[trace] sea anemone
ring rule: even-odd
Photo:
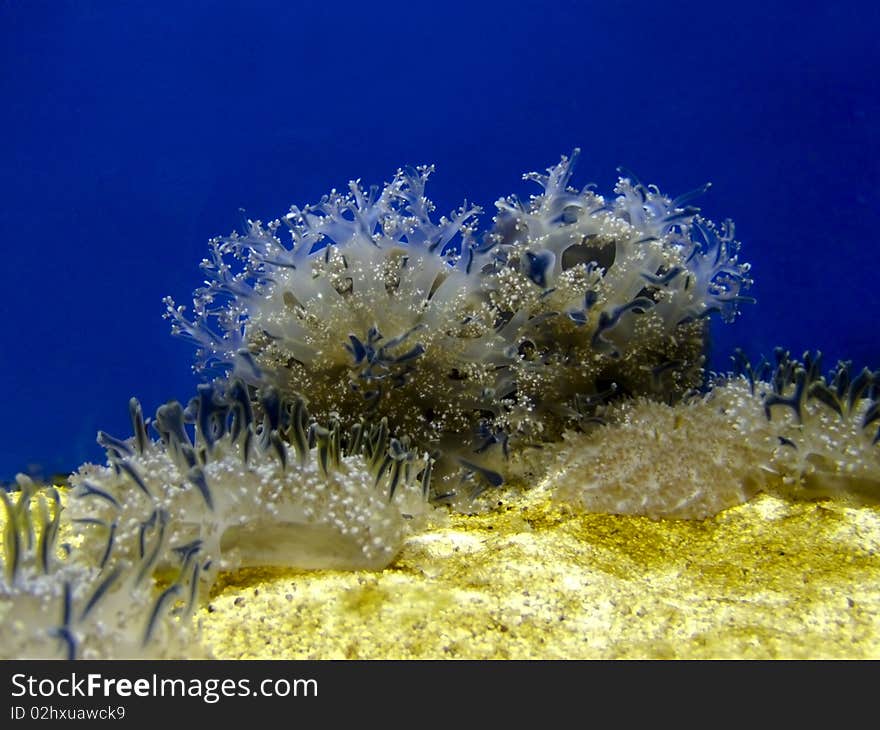
[[[578,150],[542,175],[534,173],[524,176],[544,189],[525,204],[515,197],[500,200],[489,239],[495,243],[495,264],[484,276],[484,287],[504,322],[501,332],[520,355],[512,369],[523,417],[510,427],[541,433],[544,440],[554,440],[577,418],[589,417],[591,408],[609,397],[644,395],[669,402],[702,385],[707,316],[718,312],[725,322],[733,319],[745,297],[742,293],[751,283],[748,264],[738,262],[739,244],[733,239],[733,225],[729,221],[720,227],[697,215],[698,209],[683,204],[703,189],[672,201],[655,188],[622,177],[615,188],[616,198],[608,201],[588,188],[579,191],[568,186]]]
[[[855,374],[850,362],[840,362],[824,376],[821,372],[821,353],[806,352],[800,361],[791,357],[788,351],[777,348],[772,366],[766,359],[754,367],[740,350],[735,357],[740,378],[748,383],[748,392],[761,403],[766,426],[776,438],[768,467],[777,474],[793,496],[810,498],[837,496],[876,503],[880,500],[880,371],[872,372],[866,368]]]
[[[642,397],[615,402],[603,412],[604,424],[595,426],[588,432],[567,432],[563,443],[555,447],[555,462],[543,483],[553,490],[553,498],[585,512],[642,515],[658,518],[701,519],[746,501],[767,486],[768,478],[765,467],[774,442],[768,432],[752,431],[752,425],[762,416],[760,403],[746,400],[739,408],[721,408],[710,393],[705,396],[692,396],[672,406]]]
[[[60,550],[56,542],[61,531],[68,532],[94,518],[62,522],[62,500],[55,488],[37,488],[29,478],[19,474],[17,497],[0,490],[5,511],[3,556],[6,568],[0,587],[0,659],[40,658],[185,658],[197,654],[196,629],[189,618],[194,605],[194,586],[190,555],[174,561],[160,587],[153,578],[151,556],[161,548],[161,535],[140,557],[122,556],[125,550],[119,548],[112,556],[108,550],[95,560],[87,550],[65,543]],[[122,546],[122,535],[115,544]]]
[[[152,423],[160,440],[149,440],[138,402],[132,399],[131,412],[135,436],[123,441],[102,433],[98,440],[107,448],[108,466],[84,465],[71,478],[73,497],[70,513],[94,526],[85,539],[94,556],[127,550],[129,560],[151,554],[150,570],[161,571],[181,554],[190,556],[192,570],[205,595],[219,571],[258,565],[281,565],[297,568],[377,569],[386,566],[397,552],[408,530],[428,514],[425,494],[430,479],[431,459],[411,452],[406,441],[393,437],[384,421],[371,425],[364,422],[344,431],[337,421],[325,428],[310,419],[301,398],[289,403],[268,387],[253,404],[244,382],[233,380],[225,391],[204,384],[185,410],[177,401],[160,406]]]
[[[198,642],[191,612],[206,599],[219,571],[251,566],[281,565],[294,568],[379,569],[391,562],[409,531],[423,525],[432,511],[427,500],[432,462],[390,432],[386,421],[360,423],[344,431],[337,420],[324,427],[311,420],[301,399],[288,403],[269,387],[254,402],[245,383],[233,379],[225,389],[205,384],[185,409],[176,401],[160,406],[152,422],[145,420],[136,398],[129,403],[134,435],[124,440],[99,431],[98,441],[107,450],[108,466],[85,464],[71,476],[66,508],[55,488],[37,488],[29,478],[19,474],[17,497],[0,489],[5,515],[3,522],[5,575],[0,584],[0,644],[4,658],[177,658],[194,656]],[[70,538],[61,551],[56,544],[59,532]],[[148,424],[158,433],[158,441],[148,438]]]
[[[199,344],[199,370],[219,365],[250,385],[271,385],[288,397],[306,397],[310,411],[322,422],[337,418],[347,429],[365,418],[376,421],[386,417],[392,429],[409,436],[424,449],[448,451],[452,435],[467,442],[498,389],[498,368],[505,360],[494,329],[493,314],[479,296],[479,264],[487,255],[472,240],[472,225],[477,209],[466,205],[435,223],[430,217],[434,207],[423,191],[432,168],[400,170],[385,188],[365,190],[354,180],[345,195],[334,191],[315,206],[293,207],[287,215],[264,226],[260,221],[248,221],[248,232],[211,242],[211,258],[201,264],[209,279],[208,286],[196,292],[194,321],[187,320],[185,310],[166,300],[174,331]]]
[[[211,241],[211,258],[202,262],[208,285],[196,291],[192,318],[169,298],[165,300],[173,331],[198,344],[198,370],[226,372],[254,387],[272,386],[287,398],[302,397],[319,420],[337,419],[347,428],[361,420],[387,418],[391,427],[437,459],[435,496],[452,494],[469,479],[477,485],[472,492],[503,481],[511,448],[559,438],[563,429],[589,417],[594,405],[613,396],[645,394],[671,401],[702,382],[707,316],[717,311],[727,321],[735,316],[749,284],[748,265],[739,263],[731,224],[718,227],[696,215],[698,210],[622,177],[613,201],[568,186],[576,153],[541,175],[526,175],[545,189],[525,205],[513,197],[500,200],[493,227],[476,243],[476,209],[465,205],[435,223],[424,187],[433,168],[400,171],[381,190],[351,182],[347,193],[332,192],[317,205],[298,208],[267,225],[249,220],[247,232]]]
[[[820,354],[805,353],[801,362],[780,348],[775,351],[773,366],[766,359],[754,367],[739,350],[735,358],[737,371],[716,377],[705,393],[691,396],[672,406],[642,398],[619,401],[602,409],[603,425],[593,427],[589,433],[567,433],[564,444],[556,448],[556,463],[547,480],[554,483],[554,498],[584,511],[699,519],[745,501],[759,491],[770,491],[798,499],[837,499],[878,504],[880,493],[880,374],[864,369],[853,377],[850,363],[839,363],[826,377],[820,374]]]

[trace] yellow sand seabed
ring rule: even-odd
[[[417,658],[519,659],[582,658],[880,658],[880,507],[801,502],[763,495],[702,522],[656,521],[647,518],[576,514],[550,502],[545,491],[536,489],[508,500],[503,496],[496,510],[480,515],[451,515],[447,523],[411,537],[390,567],[380,572],[299,571],[255,568],[222,577],[209,603],[198,614],[207,648],[218,658],[400,659]]]

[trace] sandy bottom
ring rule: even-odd
[[[391,567],[379,572],[248,570],[222,576],[209,603],[198,612],[206,647],[218,658],[404,659],[413,658],[880,658],[880,508],[792,501],[764,495],[703,522],[666,521],[606,515],[578,515],[549,502],[543,490],[508,500],[505,496],[489,514],[451,516],[447,523],[410,538]]]

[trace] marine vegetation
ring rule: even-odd
[[[121,439],[99,431],[106,465],[83,464],[62,492],[19,476],[17,492],[2,491],[5,575],[0,586],[0,651],[3,657],[192,657],[197,642],[192,610],[206,600],[220,572],[249,566],[282,565],[305,569],[379,570],[391,564],[407,536],[441,519],[448,509],[490,508],[480,495],[497,487],[551,489],[555,499],[582,510],[700,519],[769,489],[783,489],[794,498],[854,497],[874,502],[880,494],[880,372],[853,373],[845,362],[823,377],[817,354],[796,361],[780,349],[773,364],[752,365],[738,353],[735,372],[709,376],[705,370],[709,317],[734,320],[752,282],[729,220],[717,226],[689,203],[709,186],[674,199],[626,174],[609,197],[570,185],[577,150],[544,173],[523,176],[539,187],[526,202],[514,196],[499,199],[491,224],[480,233],[477,208],[466,204],[439,219],[425,191],[432,167],[399,170],[385,186],[364,188],[359,181],[269,222],[248,221],[245,231],[212,240],[191,311],[165,298],[172,331],[197,345],[196,369],[205,379],[189,403],[167,402],[148,420],[136,398],[129,403],[133,436]]]

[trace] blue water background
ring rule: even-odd
[[[0,0],[0,226],[4,273],[0,303],[0,480],[20,471],[68,472],[85,460],[104,462],[94,440],[97,429],[128,435],[127,399],[137,394],[148,413],[169,398],[188,399],[194,388],[192,347],[170,336],[161,300],[168,293],[189,306],[208,238],[240,227],[240,207],[252,218],[271,219],[355,178],[382,183],[401,165],[433,163],[438,167],[429,191],[443,213],[467,198],[489,210],[500,195],[531,192],[521,173],[545,168],[578,145],[583,151],[574,181],[609,193],[620,164],[674,196],[712,180],[712,190],[699,201],[708,218],[734,218],[745,261],[752,261],[757,299],[734,325],[713,324],[713,368],[725,370],[735,345],[757,356],[780,344],[796,353],[821,348],[829,366],[841,358],[880,368],[878,257],[880,190],[878,5],[874,3],[688,2],[249,2]]]

